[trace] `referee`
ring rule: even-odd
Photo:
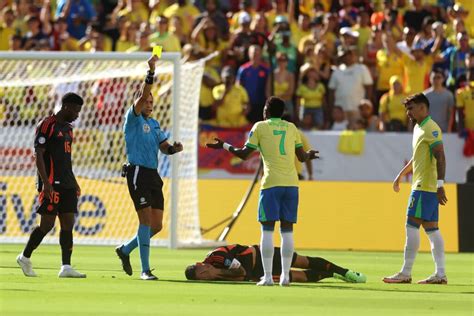
[[[153,55],[148,61],[149,69],[138,98],[126,113],[124,129],[127,157],[129,164],[126,169],[126,173],[128,188],[138,216],[139,224],[136,236],[124,244],[116,248],[116,252],[122,262],[123,269],[128,275],[132,275],[132,269],[130,262],[129,255],[134,248],[139,247],[142,268],[141,279],[146,280],[158,280],[156,276],[151,273],[149,263],[150,237],[162,230],[162,224],[164,204],[164,199],[162,191],[163,182],[157,171],[158,165],[158,147],[163,154],[171,155],[183,151],[182,143],[176,142],[172,145],[168,143],[166,135],[160,128],[159,122],[150,117],[153,110],[153,96],[151,92],[154,76],[155,64],[159,58]]]

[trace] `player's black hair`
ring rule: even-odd
[[[63,96],[61,101],[63,106],[67,104],[71,104],[78,105],[82,106],[84,102],[82,98],[83,97],[81,97],[75,93],[71,92],[70,92],[68,93],[67,93]]]
[[[406,98],[403,103],[405,106],[409,104],[409,103],[413,103],[417,104],[421,103],[425,104],[428,109],[429,109],[430,106],[429,101],[426,96],[422,93],[417,93]]]
[[[185,271],[185,275],[188,280],[196,280],[196,265],[191,265],[187,267]]]
[[[268,98],[266,102],[266,105],[268,109],[271,118],[272,117],[277,118],[281,118],[283,115],[285,108],[285,102],[281,99],[277,97],[273,96],[269,98]]]

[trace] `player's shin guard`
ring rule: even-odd
[[[32,253],[39,245],[42,241],[44,237],[46,234],[41,230],[39,226],[38,226],[32,232],[26,245],[22,255],[27,258],[30,258]]]
[[[260,247],[263,268],[264,270],[264,278],[267,280],[272,280],[273,259],[274,251],[273,240],[273,236],[274,226],[263,226],[262,224],[262,229]]]
[[[420,243],[419,228],[420,225],[412,221],[408,220],[406,226],[406,242],[404,252],[404,263],[401,271],[402,275],[411,276],[412,269],[419,247]]]
[[[334,273],[335,273],[339,274],[343,276],[347,273],[348,269],[343,268],[325,259],[318,257],[307,257],[309,264],[309,268],[314,271],[318,272],[316,273],[321,273],[326,272],[330,274],[330,277],[332,277]]]
[[[71,263],[71,259],[73,247],[73,237],[72,230],[70,231],[61,230],[60,233],[59,239],[61,248],[62,256],[62,264],[65,265],[70,265]]]
[[[281,248],[282,272],[280,280],[285,280],[289,282],[290,278],[289,274],[291,266],[294,250],[293,229],[281,229],[280,234],[281,232]]]
[[[444,245],[444,241],[442,236],[438,228],[435,229],[426,229],[426,233],[427,233],[430,240],[431,248],[432,255],[435,263],[436,275],[440,277],[445,277],[445,262]]]
[[[307,282],[317,282],[320,280],[333,277],[333,273],[332,272],[322,271],[308,270],[304,270],[307,280]]]
[[[149,263],[150,241],[150,230],[151,230],[150,226],[140,224],[139,227],[137,235],[138,242],[140,254],[141,264],[142,268],[142,272],[148,271],[150,270]]]

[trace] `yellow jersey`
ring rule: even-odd
[[[399,56],[396,54],[392,54],[388,55],[386,50],[382,49],[377,52],[376,57],[376,64],[378,72],[378,77],[376,87],[377,90],[389,90],[390,86],[389,81],[392,76],[398,76],[403,79],[403,68],[404,64],[401,56]]]
[[[244,113],[245,105],[249,103],[249,98],[245,88],[239,85],[233,85],[230,91],[224,96],[225,88],[225,84],[221,84],[214,87],[212,91],[212,94],[215,100],[220,100],[224,97],[224,101],[217,109],[216,116],[216,124],[221,127],[242,127],[248,124],[247,120]]]
[[[404,72],[405,76],[404,81],[404,86],[407,93],[412,94],[423,92],[427,88],[425,83],[430,72],[432,67],[433,62],[433,58],[427,55],[421,63],[416,61],[405,54],[403,54]]]
[[[456,95],[456,107],[464,109],[464,128],[474,129],[474,82],[470,82],[468,86],[457,90]]]
[[[265,189],[279,186],[294,187],[298,187],[298,176],[294,161],[296,156],[295,149],[303,146],[300,134],[298,130],[294,124],[278,118],[271,118],[267,120],[255,123],[251,130],[248,140],[245,145],[250,148],[259,149],[264,163],[264,174],[262,180],[261,189]]]
[[[413,133],[413,140],[412,144],[413,148],[413,167],[412,190],[431,192],[437,192],[437,175],[436,160],[433,155],[432,150],[435,146],[442,143],[442,133],[440,128],[435,121],[432,120],[430,116],[428,116],[420,123],[415,125]]]
[[[309,88],[306,84],[301,84],[296,91],[296,95],[301,98],[301,105],[306,109],[310,108],[313,109],[322,107],[323,101],[326,91],[325,87],[322,83],[318,83],[315,88]]]
[[[379,110],[380,114],[384,113],[388,114],[390,120],[396,119],[399,120],[406,126],[408,119],[406,114],[406,110],[403,101],[406,99],[407,95],[403,93],[398,95],[394,94],[392,90],[382,96],[380,100],[380,108]]]

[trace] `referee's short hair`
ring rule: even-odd
[[[403,103],[406,107],[409,103],[421,104],[419,103],[425,104],[428,109],[429,109],[430,105],[429,101],[426,96],[422,93],[417,93],[406,98]]]
[[[273,96],[267,99],[266,103],[269,113],[271,117],[280,118],[283,116],[285,108],[285,102],[280,98]]]
[[[62,106],[67,105],[73,104],[74,105],[78,105],[82,106],[84,102],[82,98],[83,97],[81,97],[75,93],[71,92],[69,92],[64,95],[61,100]]]

